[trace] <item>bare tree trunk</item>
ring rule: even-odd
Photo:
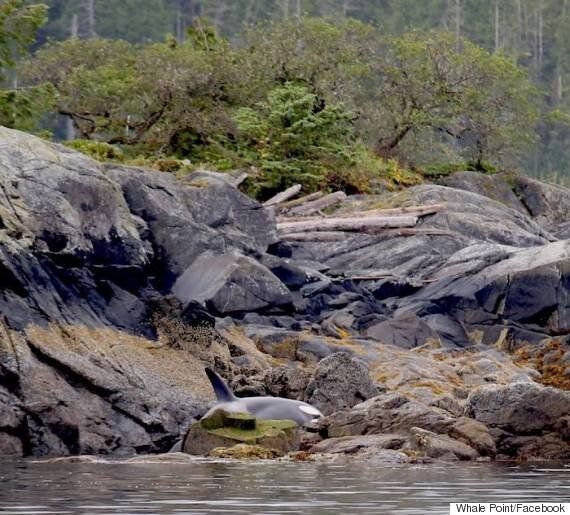
[[[270,198],[270,199],[263,203],[263,207],[268,207],[283,203],[290,199],[294,197],[300,192],[302,188],[301,184],[296,184]]]
[[[339,191],[332,193],[318,199],[293,208],[289,212],[290,216],[301,215],[308,215],[319,212],[321,210],[335,205],[340,203],[346,199],[346,193]]]
[[[296,0],[296,15],[297,19],[300,19],[303,13],[302,10],[302,0]]]
[[[78,36],[79,31],[78,16],[77,14],[73,14],[72,16],[70,30],[70,37],[73,38],[77,38]]]
[[[495,0],[494,7],[494,25],[495,33],[494,40],[495,38],[494,45],[494,49],[497,53],[500,47],[500,39],[499,23],[500,19],[499,14],[499,1]]]
[[[75,139],[75,129],[72,117],[67,115],[65,118],[65,140],[71,140]],[[78,14],[73,14],[71,19],[70,34],[70,38],[77,38],[79,33]]]
[[[282,0],[282,4],[283,18],[285,18],[285,19],[289,17],[289,0]]]
[[[521,0],[516,0],[517,25],[516,42],[516,48],[518,52],[522,51],[522,44],[523,22],[522,7]]]
[[[555,81],[553,95],[553,102],[555,106],[557,106],[561,103],[562,99],[563,88],[562,77],[561,73],[558,70],[555,79]]]
[[[177,0],[176,26],[175,29],[176,39],[180,42],[185,41],[188,28],[192,26],[196,18],[201,16],[202,7],[200,2],[196,0]]]
[[[86,19],[87,23],[86,32],[86,38],[92,38],[96,36],[96,21],[95,4],[95,0],[86,0],[85,6],[86,10]]]
[[[538,63],[539,73],[542,68],[543,58],[543,4],[542,0],[540,0],[538,8]]]
[[[455,34],[458,41],[461,36],[461,23],[462,13],[461,0],[455,0]]]
[[[362,232],[382,228],[414,227],[419,219],[415,216],[407,215],[405,216],[374,217],[332,218],[326,218],[316,221],[281,222],[277,224],[277,228],[279,235],[292,234],[296,234],[304,232],[320,232],[339,231]]]
[[[221,32],[223,27],[225,15],[227,11],[228,7],[225,2],[220,2],[215,10],[214,21],[214,25],[217,31]]]

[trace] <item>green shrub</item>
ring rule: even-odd
[[[352,148],[354,138],[351,122],[352,115],[344,109],[341,104],[327,104],[305,86],[288,83],[283,86],[275,88],[268,94],[267,101],[259,104],[254,108],[240,108],[234,118],[239,130],[238,139],[238,150],[243,159],[261,170],[262,174],[259,181],[252,185],[254,195],[262,198],[300,182],[308,192],[327,187],[327,174],[336,169],[344,169],[351,166]]]
[[[104,142],[89,140],[84,140],[81,139],[77,140],[72,140],[64,143],[66,146],[83,153],[99,161],[122,161],[124,156],[120,148]]]

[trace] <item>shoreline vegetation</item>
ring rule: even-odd
[[[494,171],[528,170],[531,149],[540,149],[550,160],[558,151],[544,149],[544,140],[565,142],[564,106],[553,106],[544,85],[535,82],[523,57],[499,48],[489,52],[455,31],[416,29],[396,33],[352,18],[291,17],[249,26],[227,38],[205,18],[195,18],[182,39],[171,37],[163,42],[138,42],[83,35],[41,43],[28,57],[24,51],[46,19],[45,7],[11,0],[2,6],[4,53],[2,67],[6,85],[0,104],[0,122],[7,127],[46,133],[95,158],[184,175],[197,169],[242,170],[250,173],[241,189],[261,201],[298,182],[307,194],[320,190],[367,193],[419,184],[460,170]],[[561,155],[557,176],[545,161],[542,171],[564,180],[565,162]],[[52,30],[53,16],[64,15],[52,7],[45,30]],[[9,78],[17,76],[17,89],[9,89]]]

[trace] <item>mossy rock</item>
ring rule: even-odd
[[[209,431],[226,428],[232,428],[240,430],[250,430],[254,431],[256,428],[256,420],[253,415],[246,413],[229,413],[223,410],[217,410],[209,417],[201,420],[200,423],[203,428]]]
[[[298,450],[300,443],[300,436],[298,426],[294,421],[286,420],[259,420],[249,414],[235,413],[228,413],[222,410],[217,410],[206,418],[192,425],[184,439],[183,446],[183,451],[195,455],[206,455],[216,447],[232,447],[240,443],[262,447],[268,449],[275,449],[283,454]]]

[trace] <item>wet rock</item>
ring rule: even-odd
[[[6,371],[11,395],[1,396],[4,389],[0,385],[0,412],[5,424],[10,436],[19,439],[20,445],[12,438],[0,440],[11,443],[12,452],[21,451],[34,456],[79,454],[104,454],[127,455],[148,452],[165,452],[196,417],[205,411],[210,400],[206,379],[199,376],[203,366],[190,354],[168,348],[160,348],[146,340],[108,329],[92,329],[71,326],[47,329],[29,328],[25,336],[0,325],[0,356]]]
[[[283,454],[298,450],[300,445],[300,433],[296,423],[288,420],[257,420],[249,414],[230,414],[222,410],[217,410],[209,416],[192,425],[185,437],[182,446],[183,452],[196,455],[207,455],[215,448],[225,448],[240,444],[252,445],[275,450]]]
[[[406,437],[401,435],[393,434],[377,434],[372,435],[365,435],[330,438],[322,441],[311,447],[310,452],[317,453],[328,453],[335,454],[339,453],[348,454],[353,454],[372,449],[401,449],[406,442]]]
[[[291,299],[289,291],[282,282],[266,268],[251,258],[235,252],[228,254],[214,255],[210,253],[203,254],[179,277],[173,288],[174,295],[184,304],[194,301],[202,303],[215,313],[224,314],[261,310],[276,306],[282,306],[290,303]]]
[[[420,428],[412,427],[410,431],[409,449],[417,452],[432,458],[448,459],[449,458],[463,460],[471,460],[476,459],[479,455],[474,449],[462,442],[449,437],[445,435],[437,434]]]
[[[530,382],[523,382],[506,385],[492,385],[480,387],[472,391],[467,400],[465,414],[489,426],[496,427],[519,434],[531,433],[552,428],[560,418],[570,415],[570,393],[550,387],[546,387]]]
[[[319,362],[306,391],[306,401],[320,410],[326,415],[342,409],[349,408],[378,394],[378,390],[370,377],[367,366],[360,360],[342,352],[333,354]]]
[[[292,291],[298,290],[304,285],[327,279],[325,275],[299,262],[283,259],[274,261],[271,265],[267,265],[271,272]]]
[[[325,417],[321,423],[323,429],[329,437],[351,436],[366,434],[376,434],[390,432],[407,432],[413,427],[418,427],[442,434],[447,434],[455,419],[442,410],[413,401],[402,395],[391,393],[386,393],[370,399],[353,407],[349,410],[342,410]]]
[[[542,435],[510,435],[500,439],[498,445],[499,450],[502,454],[519,461],[533,460],[537,461],[550,460],[566,460],[570,459],[570,442],[561,438],[557,433],[547,433]]]
[[[480,422],[466,417],[460,417],[452,424],[448,431],[449,436],[465,443],[477,451],[481,456],[493,456],[497,453],[495,441],[488,427]]]

